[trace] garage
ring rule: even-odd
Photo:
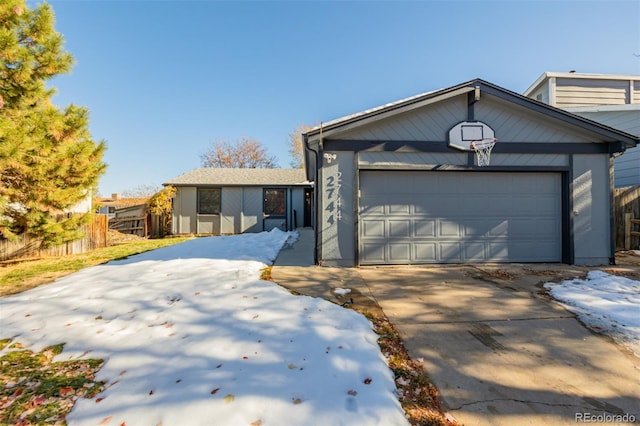
[[[400,264],[484,262],[560,262],[562,257],[562,223],[561,178],[560,173],[427,172],[360,171],[360,205],[359,264]]]
[[[303,135],[307,179],[315,184],[313,211],[316,218],[314,257],[319,266],[340,266],[475,263],[494,262],[560,262],[583,265],[606,265],[615,262],[613,206],[613,160],[640,141],[635,136],[533,100],[481,79],[475,79],[446,89],[430,91],[322,123]]]

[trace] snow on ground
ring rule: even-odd
[[[555,283],[547,283],[543,286],[549,290],[552,296],[568,309],[577,314],[581,321],[596,332],[608,334],[622,344],[631,348],[638,357],[640,357],[640,282],[623,277],[608,274],[604,272],[595,270],[588,273],[586,280],[577,279]]]
[[[67,342],[57,361],[85,357],[106,359],[96,379],[107,381],[104,392],[93,399],[80,399],[67,419],[70,425],[253,425],[383,425],[408,424],[397,398],[393,376],[378,348],[370,323],[361,315],[321,299],[293,295],[274,283],[259,280],[260,269],[272,263],[281,247],[298,235],[275,230],[258,234],[202,238],[87,269],[22,294],[0,299],[0,337],[13,337],[27,348],[38,351],[50,345]]]

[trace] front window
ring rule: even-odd
[[[286,198],[285,189],[264,189],[264,215],[281,216],[285,216],[285,208]]]
[[[198,214],[220,214],[220,198],[221,190],[218,188],[208,189],[204,189],[200,188],[202,189],[198,189]]]

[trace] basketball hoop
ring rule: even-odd
[[[471,150],[475,151],[476,161],[478,166],[488,166],[490,163],[490,158],[491,152],[497,140],[496,138],[484,138],[484,139],[473,141],[470,144]]]

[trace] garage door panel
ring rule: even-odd
[[[389,228],[389,238],[406,237],[411,237],[411,220],[407,218],[408,219],[402,220],[388,220]]]
[[[389,251],[389,259],[394,262],[401,263],[408,263],[411,259],[411,243],[392,243],[388,245]]]
[[[458,223],[450,220],[444,219],[440,219],[438,223],[438,237],[460,237],[460,228]]]
[[[364,238],[373,237],[383,238],[386,237],[385,228],[386,222],[383,220],[367,220],[363,221],[362,230],[363,230],[362,234]]]
[[[436,221],[433,219],[427,220],[416,219],[414,222],[414,237],[435,237]]]
[[[420,242],[414,244],[414,257],[417,259],[421,259],[425,262],[434,263],[438,261],[436,254],[437,246],[435,242],[431,243]]]
[[[411,209],[409,204],[404,204],[400,202],[394,201],[390,201],[385,210],[386,213],[390,215],[401,214],[409,214],[411,213]]]
[[[438,244],[439,254],[439,258],[442,262],[449,263],[458,263],[462,262],[462,247],[461,243],[442,242]]]
[[[365,244],[367,243],[361,245],[360,255],[361,259],[361,263],[380,264],[389,263],[385,255],[385,247],[378,244]]]
[[[406,172],[362,171],[360,177],[360,264],[393,263],[426,263],[560,261],[562,228],[561,213],[561,175],[557,173],[440,172]],[[420,193],[412,192],[419,187]]]
[[[465,261],[478,262],[483,262],[486,258],[485,247],[485,243],[468,243],[464,245],[464,257]]]

